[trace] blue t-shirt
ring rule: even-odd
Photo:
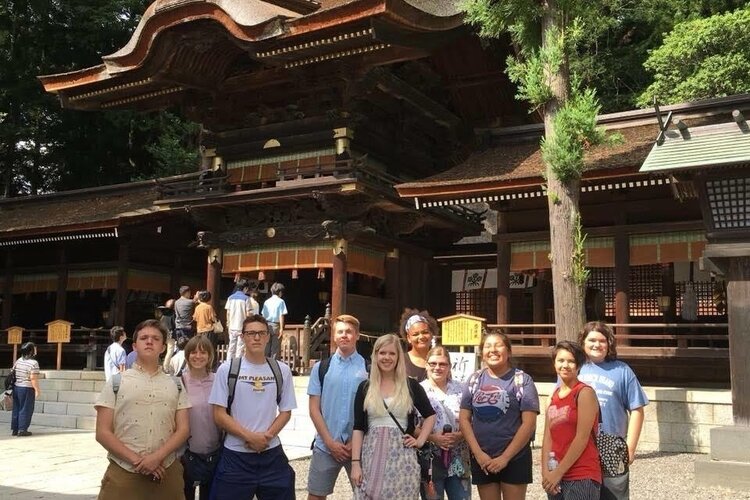
[[[512,369],[500,378],[492,377],[487,370],[483,370],[475,384],[468,385],[464,390],[461,402],[461,409],[472,410],[472,428],[478,443],[483,451],[492,457],[498,456],[512,440],[521,425],[521,413],[525,411],[539,412],[539,398],[534,382],[528,374],[524,373],[522,382],[523,394],[519,402],[517,395],[520,389],[514,382],[516,370]],[[473,396],[471,392],[471,386],[475,386]]]
[[[602,419],[601,432],[618,435],[625,438],[627,434],[628,412],[647,405],[649,401],[635,374],[627,364],[618,360],[612,360],[597,364],[590,362],[582,365],[578,379],[595,389],[600,406]]]
[[[307,393],[311,396],[321,396],[320,407],[322,415],[329,432],[334,440],[345,443],[349,441],[352,435],[354,420],[354,400],[359,384],[368,378],[365,361],[363,357],[356,352],[345,358],[337,351],[331,358],[329,367],[326,373],[321,395],[321,386],[319,378],[320,362],[316,363],[311,371]],[[325,452],[329,452],[320,435],[316,434],[314,446]]]
[[[288,314],[286,302],[277,295],[273,295],[264,302],[262,310],[262,315],[268,322],[275,323],[279,323],[281,316]]]

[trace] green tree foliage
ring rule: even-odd
[[[644,66],[650,52],[662,44],[665,36],[677,24],[735,10],[749,3],[741,0],[600,0],[582,4],[579,13],[585,27],[577,47],[570,60],[571,71],[578,75],[585,86],[596,87],[604,113],[632,109],[647,86],[652,83],[653,77]]]
[[[65,72],[101,64],[101,56],[114,52],[126,43],[150,0],[6,0],[0,3],[0,57],[4,62],[0,72],[0,195],[11,196],[101,185],[194,170],[197,164],[197,127],[166,111],[145,114],[123,111],[88,112],[63,110],[55,96],[45,93],[37,78],[38,75]]]
[[[654,76],[654,81],[640,96],[638,105],[649,106],[656,97],[660,103],[668,104],[750,92],[750,77],[748,73],[750,66],[750,6],[733,12],[716,15],[703,19],[698,19],[677,24],[664,40],[664,44],[650,54],[645,66]]]

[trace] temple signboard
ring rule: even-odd
[[[477,317],[464,314],[458,314],[452,316],[441,318],[438,321],[442,323],[442,345],[451,346],[478,346],[481,340],[484,318]]]

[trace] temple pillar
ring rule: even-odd
[[[14,278],[12,252],[9,248],[6,250],[5,261],[3,293],[2,296],[3,300],[2,305],[2,321],[0,326],[4,329],[10,328],[11,323]]]
[[[115,295],[115,306],[114,325],[124,326],[126,317],[126,311],[128,292],[128,288],[129,252],[130,246],[127,241],[120,241],[118,252],[117,287]]]
[[[207,265],[206,286],[206,290],[211,293],[211,298],[210,303],[218,315],[218,312],[219,295],[221,291],[221,275],[223,256],[223,251],[219,248],[213,248],[208,250]]]
[[[66,311],[67,287],[68,276],[67,253],[66,249],[63,245],[59,250],[59,259],[58,278],[56,291],[55,310],[54,319],[67,319]]]
[[[727,274],[727,306],[729,329],[730,373],[733,417],[734,425],[712,428],[710,432],[711,450],[709,459],[700,460],[695,463],[695,473],[696,483],[700,485],[713,486],[719,485],[743,491],[750,490],[750,365],[747,361],[750,357],[750,268],[750,256],[728,258]]]
[[[497,251],[497,281],[496,306],[497,324],[506,324],[510,323],[509,313],[510,301],[511,246],[509,242],[496,239]],[[497,219],[497,236],[507,233],[507,215],[502,212],[498,212]]]
[[[623,231],[619,231],[615,234],[614,241],[615,281],[615,323],[620,324],[626,324],[630,322],[629,311],[630,262],[630,242],[629,235]],[[617,328],[616,333],[621,334],[628,334],[628,329],[622,328]],[[628,345],[628,340],[618,341],[619,345]]]
[[[385,271],[386,275],[385,284],[385,298],[389,300],[390,304],[389,313],[389,324],[396,325],[400,316],[401,310],[401,305],[399,279],[399,249],[394,249],[387,253],[385,261]]]
[[[348,250],[346,241],[342,239],[335,241],[333,253],[332,278],[331,311],[331,317],[336,318],[337,316],[346,312],[347,278],[347,260],[346,253]],[[330,344],[331,352],[335,351],[334,332],[331,328],[331,340]]]

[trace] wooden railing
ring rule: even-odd
[[[610,327],[628,332],[616,334],[618,354],[624,357],[643,358],[676,358],[681,357],[728,358],[728,323],[629,323],[627,324],[609,324]],[[513,344],[513,351],[516,356],[548,356],[556,341],[555,324],[489,324],[486,328],[487,332],[498,331],[506,333]],[[720,331],[720,333],[693,333],[703,331]],[[545,333],[537,333],[541,330],[549,330]]]
[[[227,176],[222,174],[209,174],[205,171],[187,174],[167,180],[157,180],[157,188],[160,200],[186,197],[190,197],[196,195],[206,196],[224,194],[228,189]]]
[[[105,349],[111,343],[109,329],[103,328],[82,328],[71,329],[71,342],[62,344],[62,355],[64,359],[66,353],[76,353],[85,355],[85,370],[96,370],[98,361],[102,358]],[[48,333],[47,329],[24,329],[23,336],[23,342],[33,341],[39,354],[55,353],[57,349],[57,343],[47,343]],[[0,346],[1,351],[13,351],[13,346],[6,344],[7,338],[6,336]]]

